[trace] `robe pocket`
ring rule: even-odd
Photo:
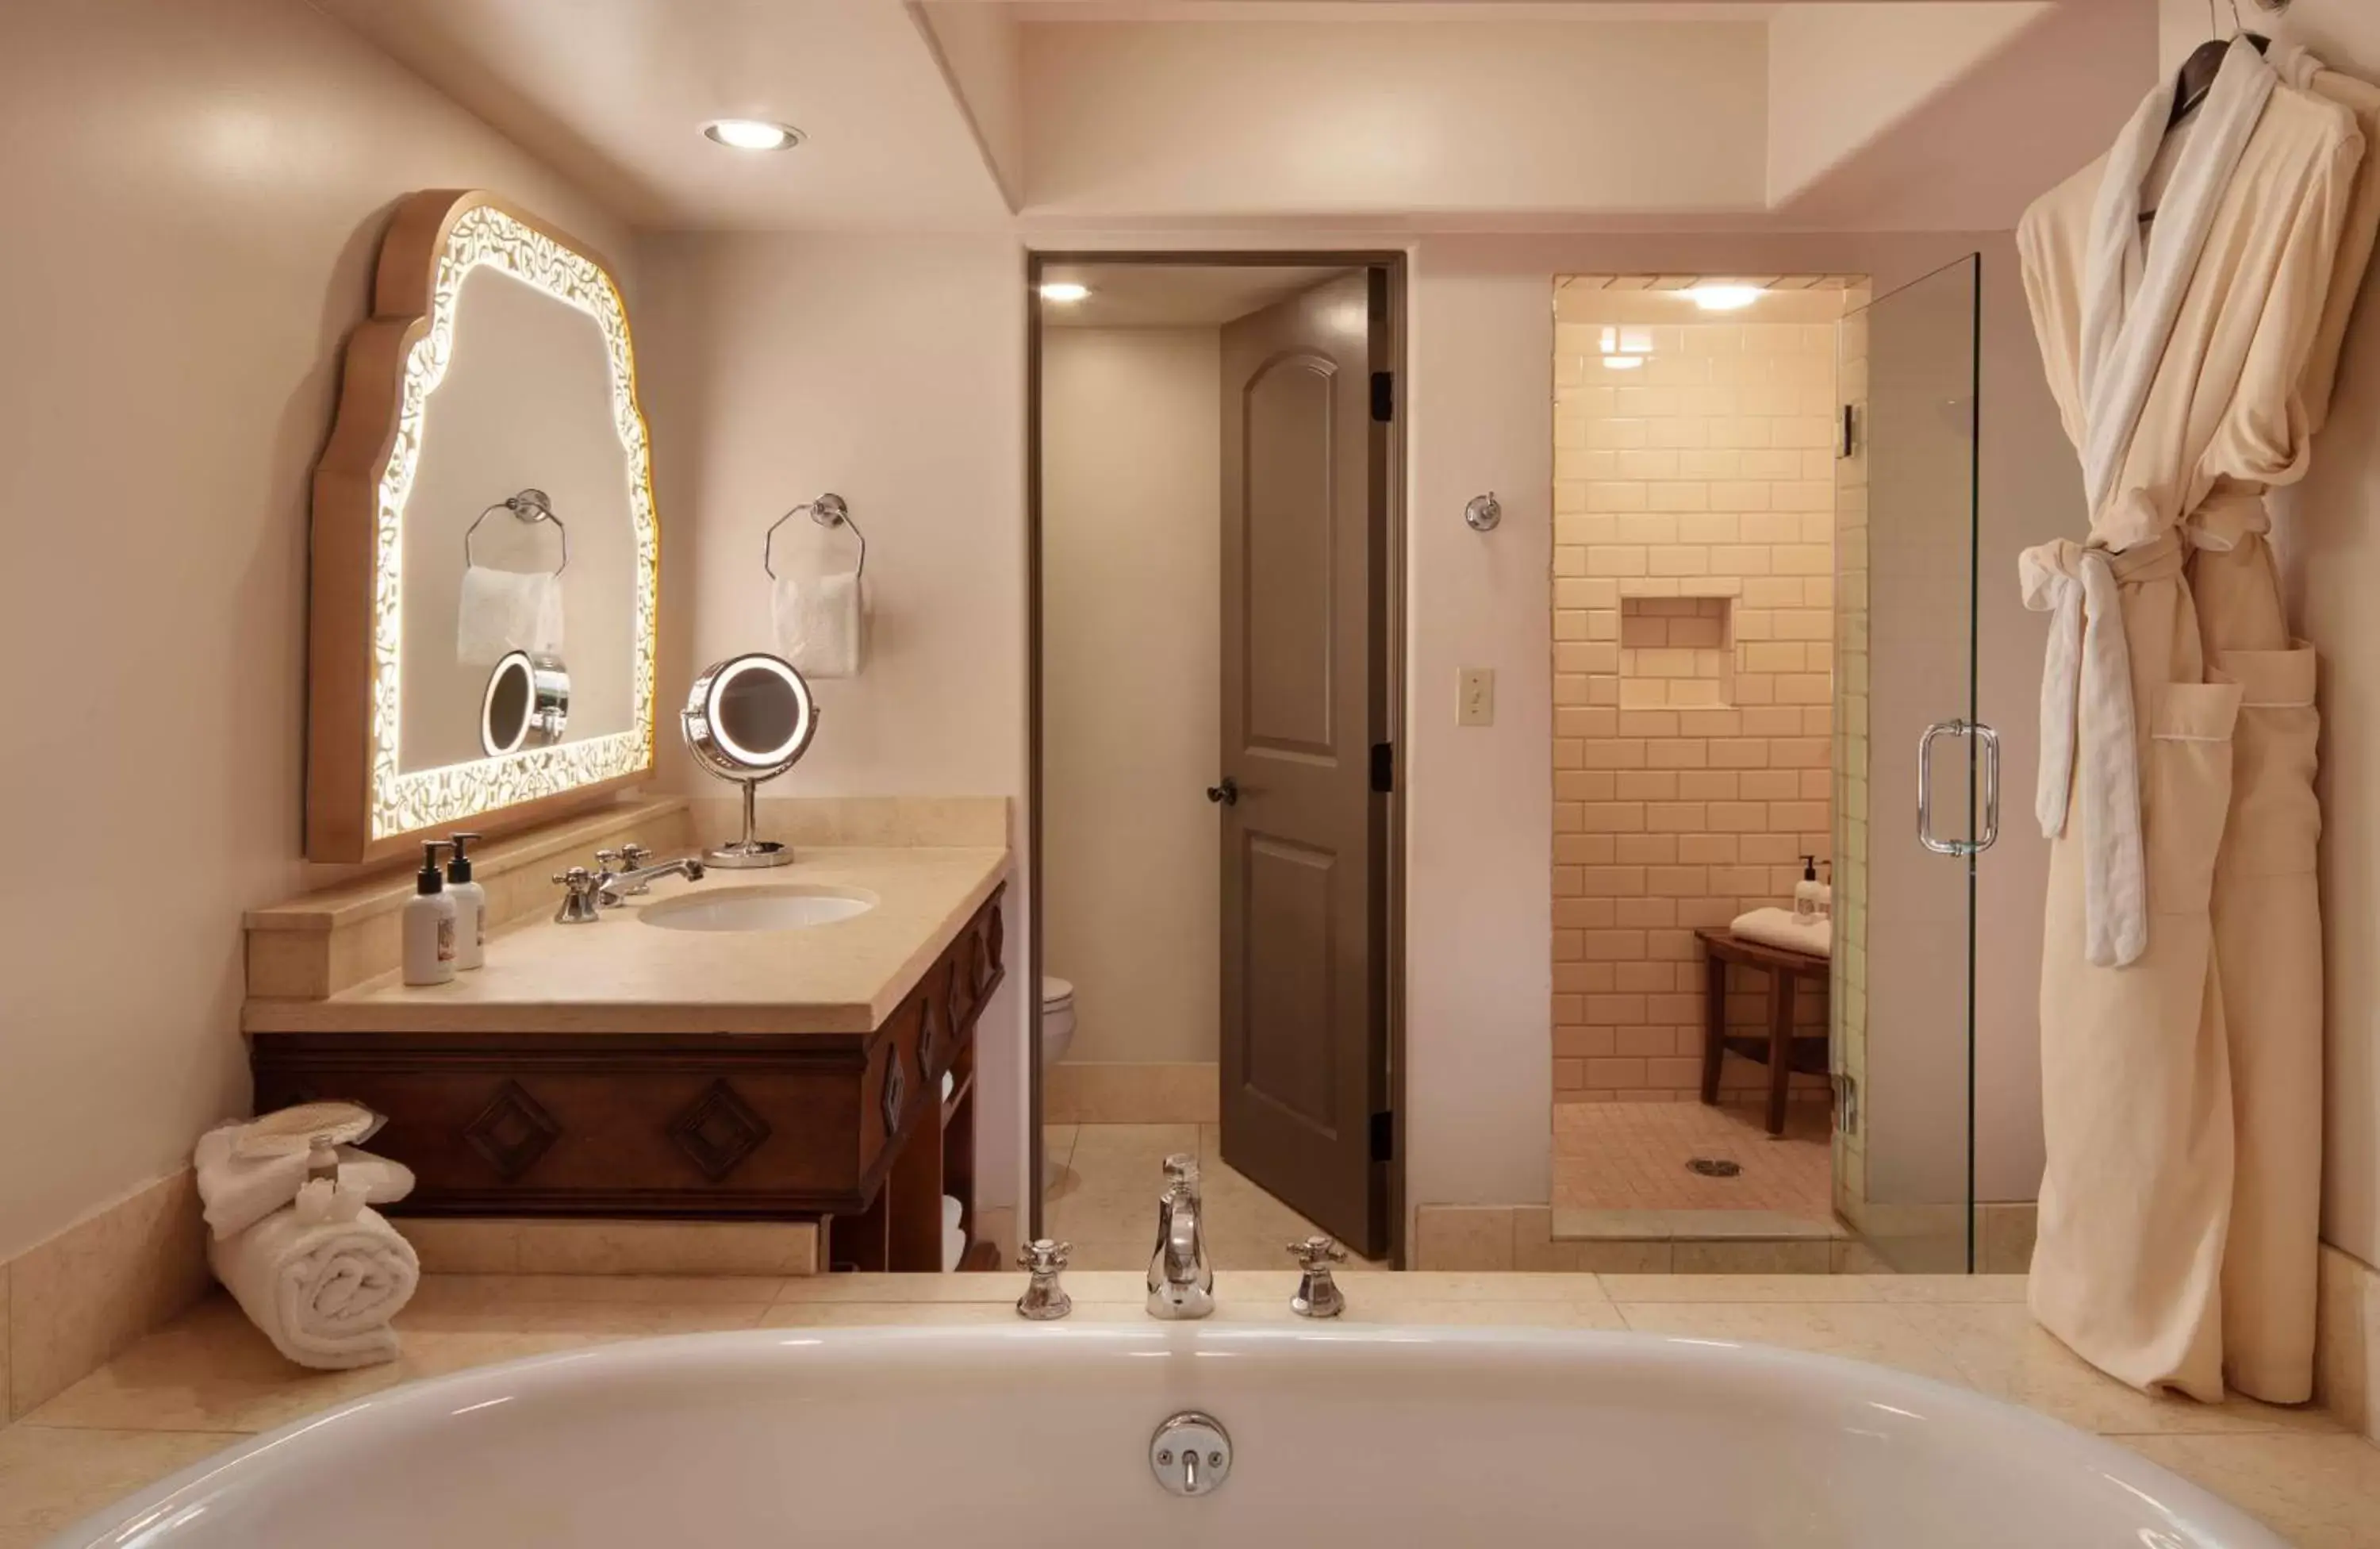
[[[2151,909],[2154,914],[2203,914],[2207,910],[2217,856],[2225,833],[2232,787],[2233,738],[2243,696],[2237,683],[2168,684],[2158,692],[2151,720],[2150,759],[2143,791],[2143,846]]]
[[[2231,818],[2226,831],[2222,863],[2227,875],[2295,875],[2314,870],[2322,814],[2314,790],[2319,726],[2315,697],[2317,665],[2313,647],[2301,643],[2288,651],[2222,653],[2210,677],[2239,686],[2242,694],[2239,723],[2234,733]]]

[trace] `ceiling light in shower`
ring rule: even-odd
[[[1042,300],[1069,305],[1087,299],[1091,293],[1089,287],[1076,282],[1061,281],[1042,284],[1038,290]]]
[[[736,118],[722,118],[704,124],[702,133],[714,142],[732,149],[757,152],[789,150],[803,140],[802,131],[789,125],[765,120]]]
[[[1763,287],[1749,285],[1706,284],[1688,287],[1686,292],[1703,311],[1726,311],[1742,310],[1754,304],[1765,291]]]

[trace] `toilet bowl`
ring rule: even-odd
[[[1050,1071],[1062,1060],[1074,1038],[1075,1019],[1074,985],[1063,979],[1045,976],[1042,981],[1041,1022],[1043,1073],[1046,1084]],[[1044,1187],[1054,1187],[1064,1176],[1065,1166],[1060,1158],[1045,1156]]]

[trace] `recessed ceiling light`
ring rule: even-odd
[[[1039,286],[1038,294],[1043,300],[1062,304],[1073,304],[1085,299],[1092,293],[1087,286],[1075,282],[1051,282]]]
[[[1686,292],[1703,311],[1720,311],[1742,310],[1754,304],[1764,292],[1765,287],[1749,285],[1699,285],[1686,288]]]
[[[758,119],[722,118],[704,124],[702,133],[714,142],[736,150],[760,152],[787,150],[798,145],[803,138],[800,130],[789,125]]]

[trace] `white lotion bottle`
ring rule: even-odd
[[[1804,874],[1794,889],[1792,913],[1796,923],[1808,924],[1821,918],[1819,904],[1822,887],[1817,879],[1815,856],[1804,855]]]
[[[423,841],[424,862],[416,878],[417,893],[403,907],[401,925],[404,983],[414,986],[450,982],[455,974],[457,909],[454,899],[445,894],[438,863],[440,851],[446,848],[444,841]]]
[[[486,936],[486,898],[483,887],[473,880],[472,865],[466,849],[481,836],[476,833],[457,832],[449,835],[452,856],[447,868],[445,896],[453,900],[455,912],[455,969],[471,971],[483,966]]]

